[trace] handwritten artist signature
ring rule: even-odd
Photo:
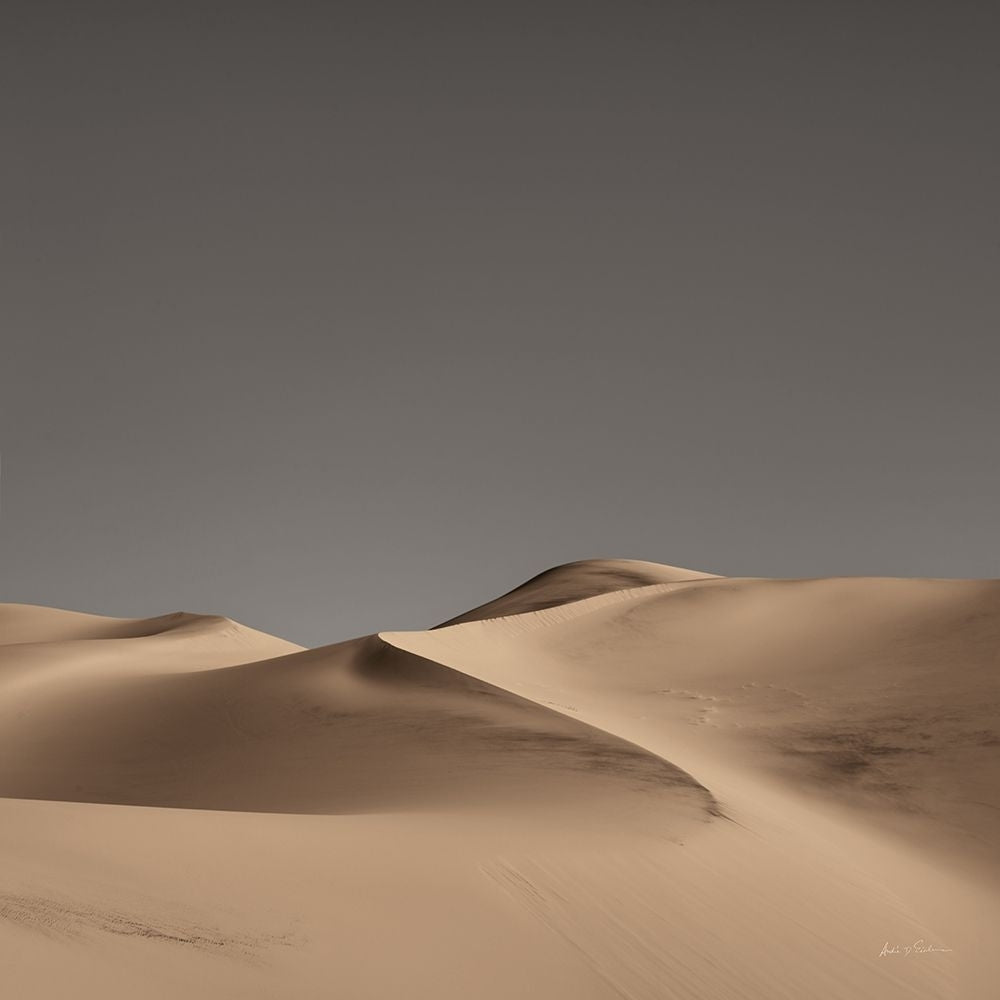
[[[905,957],[914,954],[925,954],[935,952],[952,952],[953,949],[945,947],[937,947],[929,944],[923,939],[919,939],[908,945],[890,944],[887,940],[880,951],[879,957],[884,957],[892,955],[901,955]]]

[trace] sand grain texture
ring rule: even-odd
[[[541,998],[763,1000],[993,997],[1000,970],[989,936],[1000,923],[1000,679],[1000,584],[983,581],[885,580],[735,580],[649,563],[596,560],[555,568],[498,599],[427,632],[384,633],[308,651],[222,618],[184,614],[133,622],[9,604],[0,610],[0,958],[11,996],[26,997]]]

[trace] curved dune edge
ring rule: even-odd
[[[995,650],[1000,646],[1000,586],[999,582],[846,578],[793,581],[722,579],[655,585],[618,591],[544,610],[424,632],[381,634],[389,641],[566,710],[566,704],[586,697],[602,710],[591,722],[645,746],[669,733],[671,747],[692,746],[709,757],[724,755],[764,777],[862,809],[874,821],[897,819],[911,837],[922,831],[935,847],[950,826],[966,836],[954,843],[995,871],[1000,860],[1000,733],[992,709],[1000,692]]]
[[[727,579],[647,586],[600,595],[564,606],[425,632],[381,634],[388,642],[453,665],[670,757],[712,790],[739,827],[726,851],[746,864],[748,896],[727,899],[728,907],[790,906],[813,934],[833,934],[845,942],[862,926],[873,940],[879,926],[899,927],[904,914],[925,928],[917,937],[949,952],[932,952],[938,983],[911,981],[912,996],[986,996],[999,967],[983,930],[1000,918],[997,889],[998,763],[992,713],[998,686],[995,653],[1000,635],[1000,584],[987,581],[855,579],[780,581]],[[853,902],[836,901],[801,872],[802,866],[834,873],[857,890]],[[875,997],[891,988],[859,973],[854,995]],[[794,870],[802,891],[780,901],[774,889]],[[866,960],[850,948],[835,961],[861,969]],[[848,995],[833,983],[812,995]],[[824,916],[815,913],[810,898],[830,904]],[[707,939],[719,928],[710,920],[702,928]],[[716,870],[723,860],[713,853],[705,862]],[[704,848],[705,840],[686,845],[692,855]]]
[[[658,584],[665,584],[704,579],[719,579],[716,575],[669,565],[630,559],[590,559],[568,563],[546,570],[501,596],[453,618],[435,627],[444,628],[465,622],[510,616],[567,604],[611,592]]]
[[[148,638],[182,632],[185,637],[220,635],[226,639],[238,634],[244,645],[258,644],[258,652],[270,651],[269,656],[304,648],[291,642],[248,627],[223,616],[177,612],[149,618],[118,618],[33,605],[0,603],[0,650],[5,646]]]
[[[0,794],[18,798],[237,811],[341,814],[422,811],[447,808],[522,814],[528,822],[543,816],[597,826],[611,821],[675,840],[688,826],[709,821],[718,811],[711,794],[680,769],[628,742],[447,667],[393,647],[374,637],[247,663],[206,665],[206,656],[220,651],[196,628],[166,647],[162,635],[114,640],[71,641],[7,648],[27,661],[12,678],[0,670]],[[241,632],[226,628],[221,633],[240,651]],[[176,656],[186,656],[189,669],[177,669]]]
[[[13,710],[16,698],[28,697],[27,690],[47,686],[56,698],[68,698],[73,691],[85,692],[87,682],[113,684],[116,676],[126,680],[157,673],[189,673],[251,662],[301,651],[302,647],[220,616],[177,613],[146,619],[117,619],[24,605],[0,605],[0,713]]]
[[[661,579],[583,597],[571,571],[544,594],[545,608],[420,632],[387,633],[319,649],[260,652],[274,639],[222,619],[176,616],[147,620],[148,635],[82,635],[96,623],[63,618],[58,641],[0,645],[0,793],[0,849],[15,862],[0,874],[0,950],[11,995],[109,1000],[326,996],[578,1000],[706,1000],[976,998],[989,996],[1000,970],[988,937],[1000,917],[994,881],[990,706],[996,702],[997,587],[969,581]],[[885,944],[943,948],[905,958],[879,954]]]

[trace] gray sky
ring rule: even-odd
[[[0,19],[0,103],[4,133],[0,387],[2,598],[111,614],[148,615],[179,609],[219,612],[313,646],[373,630],[428,626],[488,599],[555,563],[596,555],[644,558],[734,575],[808,576],[838,574],[998,576],[1000,299],[997,12],[991,3],[294,3],[35,3],[5,2]]]

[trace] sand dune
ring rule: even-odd
[[[656,831],[686,816],[710,816],[712,797],[690,777],[657,756],[573,719],[371,637],[229,668],[166,672],[143,667],[143,639],[128,639],[131,671],[57,672],[52,680],[10,685],[0,704],[0,794],[10,797],[261,812],[361,813],[452,807],[508,810],[520,805],[536,814],[577,802],[580,822],[589,820],[593,805],[604,797],[621,799],[619,810],[653,812],[648,821]],[[669,810],[651,809],[662,797]]]
[[[650,562],[621,559],[590,559],[562,565],[543,572],[498,598],[457,616],[442,624],[439,628],[467,622],[531,612],[633,587],[698,579],[714,578],[713,574]]]
[[[184,615],[129,622],[12,605],[0,608],[0,839],[8,865],[0,881],[0,951],[13,995],[29,997],[325,997],[734,998],[974,998],[993,997],[1000,968],[987,938],[1000,917],[1000,739],[997,729],[1000,586],[996,582],[856,579],[800,581],[732,580],[649,563],[601,559],[560,567],[430,632],[385,633],[308,651],[220,618]]]
[[[116,619],[34,606],[6,604],[0,606],[0,685],[29,663],[34,674],[63,666],[70,669],[88,667],[103,672],[125,669],[129,675],[165,670],[189,671],[193,669],[219,667],[279,656],[303,649],[294,643],[254,630],[224,617],[180,612],[149,619]]]
[[[993,872],[1000,863],[1000,725],[996,715],[1000,642],[1000,582],[984,581],[841,579],[804,581],[718,580],[638,588],[552,610],[414,635],[386,634],[387,640],[583,717],[591,715],[566,706],[582,699],[598,706],[600,725],[635,736],[643,721],[657,720],[660,734],[709,754],[737,760],[803,794],[812,794],[864,810],[868,822],[889,822],[929,844],[949,838],[968,860],[979,856]]]
[[[987,997],[998,968],[986,936],[1000,914],[1000,732],[997,727],[1000,584],[992,581],[884,580],[863,579],[790,581],[716,579],[645,586],[518,616],[468,623],[432,632],[384,634],[385,640],[461,669],[667,755],[710,789],[726,814],[767,845],[744,838],[729,846],[729,861],[745,857],[753,898],[797,913],[797,926],[782,935],[804,954],[816,938],[856,943],[835,959],[844,975],[852,964],[859,972],[850,989],[855,996],[887,996],[891,988],[866,972],[864,940],[904,938],[903,914],[926,929],[915,936],[954,950],[932,954],[936,965],[905,985],[914,995]],[[839,874],[857,893],[839,904],[802,872],[792,897],[774,894],[782,873],[803,862]],[[721,926],[713,913],[693,937],[706,940]],[[845,986],[829,985],[815,995],[850,996]],[[825,899],[823,912],[813,912],[809,900]],[[924,976],[931,971],[946,977],[939,985]]]

